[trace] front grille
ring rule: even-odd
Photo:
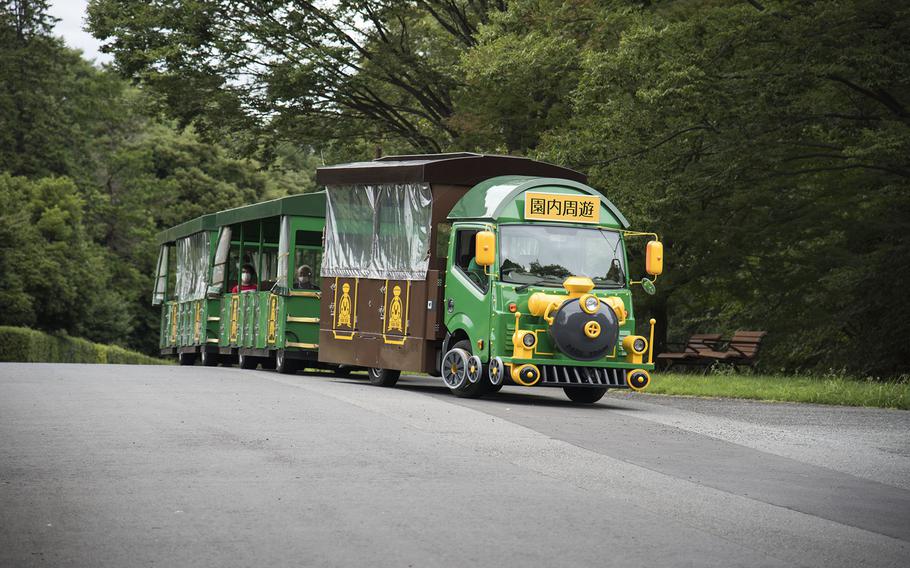
[[[540,386],[586,385],[615,387],[627,387],[625,369],[545,365],[540,365],[541,377]]]

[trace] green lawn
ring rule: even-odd
[[[652,377],[652,382],[645,392],[655,394],[740,398],[770,401],[804,402],[822,404],[878,407],[910,410],[910,384],[907,380],[897,381],[884,381],[838,377],[831,378],[827,377],[725,374],[711,375],[664,373],[657,372]]]

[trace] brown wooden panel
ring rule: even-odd
[[[323,278],[320,317],[320,361],[362,366],[426,372],[435,368],[435,350],[439,348],[435,338],[435,327],[427,328],[427,281],[418,281],[336,278]],[[426,334],[428,328],[433,334],[428,345]],[[434,300],[434,311],[437,311],[437,300]]]

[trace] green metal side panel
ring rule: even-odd
[[[280,312],[276,342],[277,346],[293,350],[301,349],[310,350],[318,348],[320,300],[314,296],[290,296],[281,299],[283,308]]]
[[[468,334],[471,344],[473,353],[479,356],[484,363],[489,361],[491,301],[495,281],[490,283],[490,288],[485,293],[479,290],[461,270],[454,266],[457,231],[463,229],[474,229],[483,230],[487,225],[475,223],[455,223],[452,228],[449,246],[448,261],[445,283],[445,299],[454,303],[454,310],[446,313],[444,323],[450,332],[461,330]],[[483,349],[478,348],[479,340],[483,340]]]

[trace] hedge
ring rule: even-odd
[[[23,327],[0,326],[0,362],[32,362],[118,364],[168,364],[166,360],[151,357],[116,346],[94,343],[84,339],[61,335],[53,335]]]

